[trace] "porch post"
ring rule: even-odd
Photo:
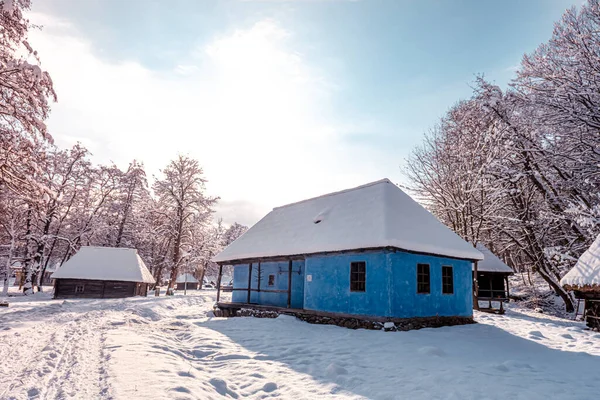
[[[218,304],[220,297],[221,286],[222,272],[223,268],[222,264],[219,264],[219,272],[217,282],[217,296],[216,301]]]
[[[258,265],[258,276],[257,291],[260,292],[261,284],[261,263],[259,260]]]
[[[249,304],[250,304],[251,298],[251,289],[252,271],[252,263],[249,263],[249,270],[248,283],[247,302]]]
[[[291,294],[292,274],[292,261],[290,258],[288,268],[288,293],[287,304],[287,308],[291,308]]]
[[[510,301],[509,299],[510,295],[509,282],[508,275],[505,276],[506,286],[506,296],[508,301]]]
[[[474,270],[473,275],[474,273],[473,286],[473,303],[474,309],[479,310],[478,299],[478,288],[479,290],[478,281],[478,263],[477,259],[474,263]]]

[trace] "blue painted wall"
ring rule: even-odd
[[[262,262],[261,265],[261,292],[251,291],[251,303],[283,307],[287,307],[287,301],[288,297],[287,293],[271,293],[262,291],[267,289],[274,290],[288,290],[288,273],[289,265],[287,260],[280,262]],[[304,294],[304,260],[294,260],[292,266],[292,289],[291,308],[303,308]],[[233,283],[233,288],[248,288],[248,280],[249,264],[239,264],[234,266]],[[232,295],[232,301],[246,303],[247,301],[247,291],[234,291]],[[252,267],[252,282],[251,286],[254,290],[258,288],[258,263],[254,263]],[[274,286],[268,286],[269,275],[274,275]]]
[[[391,265],[392,271],[392,316],[401,318],[415,316],[472,316],[473,299],[472,294],[472,261],[451,259],[433,256],[416,255],[404,252],[388,253],[388,261]],[[417,294],[417,263],[430,264],[430,294]],[[442,266],[453,266],[454,294],[442,294]]]
[[[308,256],[305,261],[294,261],[292,277],[292,307],[331,312],[401,318],[435,316],[472,316],[472,266],[470,261],[383,250],[379,252],[372,252]],[[288,262],[262,262],[261,267],[261,289],[274,289],[287,290],[287,280]],[[366,292],[350,292],[350,263],[354,261],[364,261],[366,265]],[[251,303],[287,307],[287,293],[279,293],[251,292]],[[430,264],[430,294],[417,294],[417,263]],[[234,265],[234,288],[247,288],[248,278],[248,264]],[[442,266],[453,266],[454,294],[442,294]],[[232,301],[245,303],[247,299],[247,291],[234,291]],[[257,289],[258,283],[257,264],[253,264],[252,287]],[[275,274],[275,287],[267,287],[269,274]]]
[[[360,253],[325,256],[311,256],[306,259],[306,276],[304,304],[305,309],[355,314],[401,318],[435,316],[472,316],[472,273],[471,261],[449,259],[440,257],[420,255],[403,252],[384,251],[373,253]],[[351,261],[366,261],[366,292],[351,292],[349,283],[350,275],[350,265]],[[430,265],[430,294],[417,294],[417,263],[425,263]],[[453,266],[454,284],[454,294],[442,294],[442,276],[441,271],[443,266]]]

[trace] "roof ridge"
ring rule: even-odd
[[[383,183],[388,183],[393,184],[387,177],[382,179],[365,184],[352,188],[342,190],[325,194],[307,199],[291,203],[286,204],[281,206],[275,207],[272,209],[275,210],[280,209],[299,204],[318,199],[341,194],[361,189]]]
[[[137,252],[137,248],[121,247],[103,246],[82,246],[79,248],[83,248],[102,249],[121,250],[134,250]]]

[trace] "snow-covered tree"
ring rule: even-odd
[[[537,273],[563,300],[568,312],[574,308],[571,297],[559,284],[560,279],[600,232],[600,68],[600,37],[597,33],[600,27],[600,10],[598,0],[590,0],[578,10],[570,8],[556,25],[551,39],[530,55],[525,56],[515,78],[506,91],[479,77],[472,98],[460,103],[451,110],[408,160],[407,170],[414,192],[423,198],[432,211],[459,234],[473,243],[481,241],[503,257],[517,269]]]
[[[169,287],[173,285],[178,275],[179,269],[186,257],[190,254],[188,250],[193,247],[194,243],[192,233],[194,229],[212,218],[213,207],[217,199],[208,197],[205,193],[205,186],[206,180],[203,176],[203,172],[197,160],[181,155],[174,160],[162,171],[163,177],[154,182],[153,189],[156,196],[158,206],[155,211],[164,218],[163,232],[169,239],[171,250]]]
[[[38,192],[45,189],[30,178],[39,170],[40,149],[45,141],[53,141],[44,123],[50,109],[49,103],[57,100],[49,74],[41,69],[37,52],[28,44],[27,37],[31,25],[22,12],[29,9],[31,4],[30,0],[2,0],[0,8],[0,26],[2,30],[0,37],[0,190],[4,187],[22,193]]]

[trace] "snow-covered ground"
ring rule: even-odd
[[[480,399],[547,399],[551,398],[592,399],[600,394],[600,333],[586,331],[583,324],[511,308],[505,316],[476,314],[479,324],[406,332],[350,330],[333,326],[312,325],[284,316],[275,319],[241,318],[225,319],[210,317],[215,298],[215,291],[200,291],[187,296],[135,298],[108,300],[50,300],[47,293],[27,298],[12,298],[10,308],[0,308],[0,399],[172,399],[269,398]]]

